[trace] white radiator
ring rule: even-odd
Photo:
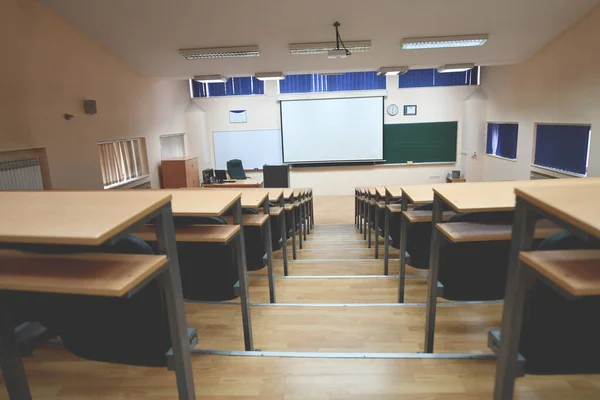
[[[27,159],[0,162],[0,191],[15,190],[43,190],[42,172],[39,164],[39,160],[35,158]]]

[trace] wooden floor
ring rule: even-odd
[[[315,198],[316,227],[298,254],[298,260],[289,262],[290,277],[284,277],[280,251],[275,253],[277,306],[268,305],[268,284],[266,269],[250,272],[250,294],[255,348],[265,351],[341,353],[417,353],[423,350],[425,307],[421,303],[425,301],[427,271],[407,267],[406,296],[407,305],[396,305],[399,266],[397,249],[391,253],[390,276],[383,276],[383,259],[374,260],[374,249],[370,249],[353,227],[353,198]],[[252,357],[194,354],[192,359],[198,399],[390,399],[482,400],[491,398],[495,368],[494,360],[394,359]],[[24,361],[35,399],[177,399],[175,376],[164,369],[132,367],[79,360],[57,344],[49,344]],[[490,354],[486,342],[487,330],[499,328],[502,304],[461,304],[445,303],[438,308],[435,350],[439,353]],[[188,325],[199,330],[199,349],[244,350],[239,299],[226,304],[186,304]],[[517,399],[600,399],[600,377],[572,375],[568,376],[528,376],[517,381]],[[8,397],[0,383],[0,400]]]

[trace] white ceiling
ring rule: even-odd
[[[428,67],[449,63],[472,62],[482,65],[508,64],[525,60],[582,17],[597,4],[599,0],[292,0],[40,0],[144,75],[165,78],[187,78],[197,74],[245,75],[250,73],[276,71],[297,72],[366,70],[386,66],[406,65]],[[330,60],[325,55],[291,56],[288,50],[289,43],[331,41],[335,39],[332,23],[338,19],[341,23],[341,35],[344,40],[372,40],[372,50],[365,53],[357,53],[346,59]],[[399,42],[403,37],[475,34],[490,33],[490,41],[482,48],[400,51]],[[180,48],[237,46],[238,45],[259,45],[262,56],[255,58],[187,61],[177,54]]]

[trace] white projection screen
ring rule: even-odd
[[[364,98],[352,98],[281,101],[281,110],[283,147],[284,163],[308,163],[350,161],[383,160],[383,97],[366,97]]]

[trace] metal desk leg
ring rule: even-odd
[[[248,289],[248,280],[247,267],[245,253],[245,244],[244,237],[242,216],[241,199],[238,199],[233,206],[233,224],[240,225],[241,228],[236,241],[236,257],[238,269],[238,277],[240,285],[240,296],[244,335],[245,351],[254,351],[250,307]]]
[[[354,211],[355,227],[358,228],[358,198],[355,192],[355,204]]]
[[[269,209],[270,205],[267,197],[264,203],[263,207],[263,211],[265,215],[270,216],[265,224],[265,240],[264,238],[265,251],[267,255],[267,263],[268,273],[269,287],[270,303],[276,303],[275,279],[274,275],[272,241],[271,222],[270,211]]]
[[[293,260],[296,260],[297,256],[296,251],[296,217],[295,219],[296,212],[292,205],[291,213],[292,225],[291,229],[292,235],[292,246]],[[286,236],[287,238],[287,233]]]
[[[494,400],[504,400],[513,399],[514,385],[516,376],[518,353],[523,316],[523,311],[528,279],[526,269],[519,261],[519,252],[531,249],[532,245],[535,225],[535,214],[527,211],[527,203],[517,198],[512,237],[506,288],[504,300],[503,316],[501,328],[500,347],[497,358],[497,362],[494,393]]]
[[[0,299],[0,364],[8,393],[9,400],[31,400],[31,396],[26,373],[21,358],[19,354],[14,330],[15,326],[8,309],[8,303],[4,299]]]
[[[375,227],[374,232],[375,239],[374,237],[375,243],[375,259],[379,259],[379,253],[378,255],[379,247],[379,209],[378,205],[375,205],[374,209],[375,215]]]
[[[180,273],[171,204],[169,202],[161,211],[156,220],[156,228],[157,242],[159,253],[168,255],[168,268],[156,279],[164,292],[164,297],[168,316],[171,341],[173,352],[173,360],[175,368],[179,400],[190,400],[196,398],[188,335],[182,290],[182,285]]]
[[[282,240],[282,250],[284,270],[284,276],[288,276],[288,266],[287,243],[287,239],[286,222],[283,197],[280,202],[280,206],[283,211],[281,212],[280,217],[280,228]]]
[[[312,195],[311,194],[310,203],[310,210],[311,224],[311,228],[314,229],[314,204]]]
[[[365,238],[363,239],[367,240],[367,232],[368,234],[368,248],[371,248],[371,228],[370,217],[371,209],[370,205],[367,200],[367,202],[365,202],[366,212],[365,228],[366,230],[364,232]]]
[[[400,222],[400,242],[399,249],[400,253],[399,258],[400,258],[399,271],[399,280],[398,303],[404,303],[405,290],[406,268],[406,253],[407,239],[408,221],[401,213]]]
[[[384,227],[384,275],[389,275],[389,228],[390,218],[389,211],[386,206],[385,210]]]
[[[433,354],[435,327],[436,308],[437,296],[437,290],[439,263],[439,254],[441,250],[442,242],[441,234],[437,229],[437,223],[442,222],[443,200],[436,194],[434,194],[432,222],[432,230],[430,256],[430,262],[428,278],[426,319],[425,332],[425,345],[424,352]]]
[[[306,202],[301,206],[302,208],[303,216],[304,236],[304,241],[308,240],[307,239],[307,235],[309,230],[308,218],[307,211],[307,204]]]
[[[363,203],[361,199],[359,199],[359,216],[358,220],[359,228],[359,233],[363,234]]]
[[[298,214],[298,218],[299,240],[299,249],[303,249],[303,234],[302,215],[302,208],[300,204],[295,210],[297,210]]]

